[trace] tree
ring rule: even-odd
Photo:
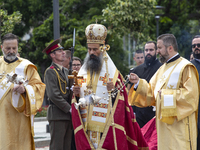
[[[106,22],[111,25],[110,26],[112,32],[120,33],[121,35],[125,35],[129,34],[134,37],[134,38],[137,42],[138,39],[143,40],[147,40],[153,38],[149,36],[149,31],[150,31],[152,27],[149,23],[149,22],[153,17],[154,19],[154,14],[153,10],[155,5],[155,0],[146,0],[148,1],[140,0],[113,0],[112,3],[108,4],[106,8],[104,9],[103,10],[103,17],[104,15]]]
[[[11,13],[13,14],[8,15],[7,11],[2,9],[0,9],[0,40],[1,38],[1,37],[8,33],[9,33],[13,32],[15,25],[20,23],[21,22],[22,14],[21,15],[19,11],[18,11]]]
[[[59,2],[62,3],[60,10],[60,30],[62,41],[61,45],[66,49],[69,49],[72,45],[73,29],[76,28],[76,42],[74,56],[80,57],[83,60],[87,52],[86,43],[85,30],[86,26],[91,23],[95,23],[98,18],[98,23],[102,23],[107,27],[107,23],[103,22],[102,14],[102,10],[109,1],[110,0],[100,0],[96,1],[90,0],[64,0]],[[47,59],[46,55],[42,54],[42,50],[52,41],[53,37],[53,15],[52,15],[42,23],[43,24],[33,29],[33,36],[31,40],[32,46],[31,50],[25,55],[33,62],[37,62],[37,66],[43,75],[45,69],[51,64],[51,60]],[[122,45],[122,41],[120,37],[116,34],[112,34],[108,33],[108,36],[106,42],[110,44],[111,48],[108,52],[111,57],[120,71],[122,70],[122,73],[125,74],[129,71],[126,66],[127,63],[124,60],[126,54],[123,50]],[[121,63],[118,59],[122,59]],[[118,54],[118,56],[115,55]]]
[[[171,33],[175,35],[177,39],[179,49],[179,53],[184,57],[189,58],[191,51],[191,45],[192,37],[197,34],[200,34],[200,29],[199,31],[200,25],[199,19],[200,15],[199,9],[200,5],[200,1],[198,0],[189,0],[191,1],[185,0],[167,0],[169,1],[158,0],[158,5],[164,6],[165,8],[163,12],[165,12],[161,15],[160,24],[160,33],[162,34],[167,33]]]
[[[23,16],[21,22],[16,26],[13,33],[21,37],[26,33],[28,33],[31,28],[37,27],[42,24],[43,24],[44,20],[46,20],[51,14],[53,10],[52,1],[46,0],[40,1],[42,0],[4,0],[0,0],[0,3],[4,4],[2,5],[3,9],[6,10],[10,14],[16,11],[19,11]]]

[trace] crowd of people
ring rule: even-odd
[[[45,91],[49,101],[47,116],[49,124],[50,137],[51,137],[49,150],[82,150],[95,149],[100,150],[104,149],[113,150],[180,150],[200,150],[200,118],[199,111],[200,90],[199,86],[200,56],[200,35],[196,35],[192,40],[192,45],[190,61],[180,56],[178,52],[178,45],[174,34],[163,34],[157,37],[157,41],[149,41],[144,45],[144,49],[137,50],[133,59],[136,63],[136,67],[130,69],[128,77],[129,81],[126,88],[123,77],[106,51],[113,49],[105,42],[107,35],[107,29],[104,25],[98,24],[89,24],[85,30],[88,51],[83,62],[79,57],[72,57],[70,50],[66,50],[61,45],[61,39],[55,40],[42,51],[52,60],[52,64],[47,68],[44,74],[44,84],[41,80],[36,67],[33,63],[20,57],[18,53],[18,37],[11,33],[6,34],[2,39],[1,47],[3,54],[0,58],[0,64],[1,72],[0,77],[1,83],[0,102],[2,121],[0,125],[0,150],[35,150],[33,121],[35,115],[42,105]],[[73,86],[69,82],[74,81]],[[8,76],[12,77],[8,81]],[[73,72],[69,72],[72,68]]]

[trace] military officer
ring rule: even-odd
[[[60,44],[61,40],[57,39],[44,49],[43,52],[47,54],[50,58],[52,62],[51,66],[47,68],[45,72],[45,76],[46,92],[50,102],[50,104],[48,108],[47,117],[48,122],[49,120],[50,133],[51,137],[50,146],[50,150],[64,150],[71,149],[72,126],[71,117],[71,101],[68,97],[70,92],[66,89],[68,81],[67,74],[68,76],[68,70],[62,66],[63,63],[65,59],[65,51],[64,53],[63,48]]]

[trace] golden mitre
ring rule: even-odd
[[[85,31],[85,34],[87,39],[87,43],[95,43],[104,44],[107,34],[107,29],[104,25],[98,24],[92,24],[88,25]]]

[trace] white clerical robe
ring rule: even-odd
[[[12,63],[8,63],[4,61],[3,56],[0,59],[0,73],[4,73],[6,74],[12,72],[22,76],[28,80],[28,85],[25,85],[26,92],[24,94],[20,94],[16,92],[13,92],[13,88],[17,85],[6,81],[6,76],[4,75],[0,80],[0,114],[1,118],[0,129],[0,150],[34,150],[35,148],[33,136],[34,136],[33,126],[33,122],[34,116],[39,108],[41,107],[45,90],[45,84],[41,80],[36,68],[30,61],[20,58],[16,61]]]
[[[129,93],[129,102],[131,105],[135,105],[139,107],[156,106],[156,121],[158,140],[158,150],[195,150],[197,143],[197,112],[199,100],[199,84],[198,73],[195,67],[188,61],[181,57],[176,60],[172,62],[163,64],[151,79],[149,84],[144,80],[140,78],[139,84],[136,91],[134,89],[134,85],[131,89]],[[161,89],[161,96],[157,93]]]

